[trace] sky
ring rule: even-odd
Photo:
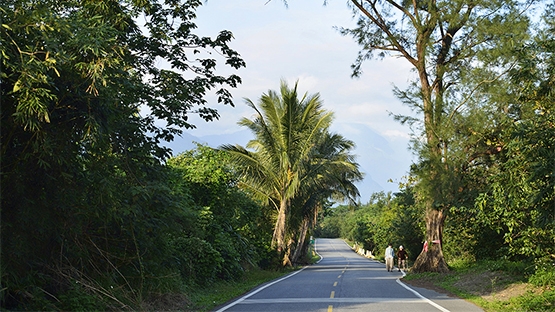
[[[335,118],[331,129],[358,144],[355,152],[371,184],[361,184],[362,203],[375,191],[396,191],[398,183],[407,172],[414,157],[408,148],[410,129],[393,120],[390,114],[413,114],[392,94],[394,84],[403,89],[413,76],[407,61],[397,58],[367,61],[363,67],[363,75],[359,78],[351,78],[351,65],[355,60],[360,49],[353,38],[342,36],[335,27],[351,27],[356,24],[346,0],[328,0],[327,5],[323,5],[324,0],[288,0],[287,8],[281,0],[208,0],[197,11],[197,35],[214,37],[222,30],[230,30],[235,38],[229,45],[237,51],[246,62],[247,66],[236,71],[219,66],[219,73],[235,73],[242,78],[242,84],[231,90],[236,107],[217,105],[214,99],[209,99],[209,106],[217,108],[221,119],[207,123],[194,117],[190,120],[198,127],[186,132],[197,137],[230,134],[243,130],[237,123],[242,117],[250,118],[254,112],[244,104],[245,97],[256,103],[262,94],[270,90],[279,90],[280,82],[283,78],[291,87],[297,80],[299,90],[310,94],[319,93],[326,109],[334,112]]]

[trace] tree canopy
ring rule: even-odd
[[[360,195],[353,183],[363,178],[350,151],[355,145],[338,134],[331,134],[329,130],[333,116],[332,112],[325,110],[318,94],[299,96],[297,92],[297,84],[291,89],[282,81],[279,93],[271,90],[262,95],[257,105],[250,100],[245,101],[256,113],[253,119],[244,118],[238,123],[249,128],[256,137],[244,147],[237,145],[225,145],[221,148],[231,154],[232,159],[243,172],[242,187],[276,210],[277,217],[274,229],[273,242],[280,252],[285,253],[284,263],[296,260],[294,254],[290,260],[290,247],[295,239],[299,239],[297,243],[297,249],[301,248],[308,228],[308,224],[326,199],[333,195],[341,195],[350,198]],[[293,225],[296,216],[296,226]]]
[[[198,114],[207,121],[219,118],[216,107],[209,107],[205,95],[213,91],[221,104],[232,104],[231,89],[242,81],[237,75],[218,75],[221,66],[237,69],[246,66],[239,54],[229,46],[233,34],[225,29],[213,38],[195,35],[195,12],[202,1],[96,1],[60,1],[8,0],[0,2],[1,104],[1,239],[2,275],[1,300],[3,307],[28,310],[105,310],[100,306],[70,306],[57,296],[75,291],[109,299],[110,308],[123,309],[135,304],[154,287],[153,276],[173,276],[176,266],[175,257],[177,245],[170,237],[193,233],[198,214],[191,196],[179,196],[166,181],[174,174],[164,165],[171,152],[159,144],[162,140],[169,140],[184,129],[194,127],[188,120],[189,114]],[[217,261],[218,248],[205,242],[198,245]],[[200,273],[200,279],[211,280]],[[118,286],[112,291],[109,285]]]
[[[394,56],[403,58],[413,66],[416,76],[411,86],[406,90],[395,90],[398,97],[412,108],[422,119],[397,115],[398,120],[415,124],[421,132],[416,133],[416,147],[420,160],[413,172],[421,179],[418,185],[419,198],[426,206],[427,241],[443,241],[443,226],[450,208],[457,205],[459,184],[456,176],[457,156],[452,129],[456,128],[455,123],[470,116],[465,114],[466,107],[481,85],[494,82],[509,69],[514,59],[511,55],[518,43],[528,38],[528,17],[523,13],[528,3],[513,1],[395,1],[391,0],[377,1],[350,1],[358,25],[352,29],[341,29],[342,34],[352,36],[362,48],[353,66],[353,76],[360,76],[363,62],[374,57]],[[433,247],[422,253],[414,267],[418,271],[447,271],[447,266],[443,258],[441,244],[429,245]]]

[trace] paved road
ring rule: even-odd
[[[402,273],[396,272],[387,272],[383,263],[367,259],[355,253],[344,241],[337,239],[316,239],[316,249],[323,259],[317,264],[310,266],[269,283],[265,284],[241,297],[218,309],[217,312],[230,311],[321,311],[333,312],[348,311],[406,311],[415,312],[430,311],[473,312],[482,310],[471,303],[422,288],[409,287],[401,282]]]

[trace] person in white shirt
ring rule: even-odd
[[[385,251],[385,256],[386,268],[388,272],[393,271],[394,261],[394,255],[395,255],[393,247],[392,249],[392,244],[389,244]]]

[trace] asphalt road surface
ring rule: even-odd
[[[463,312],[483,311],[480,308],[469,302],[422,288],[410,287],[398,280],[403,276],[403,272],[387,272],[384,264],[361,256],[356,253],[343,241],[339,239],[317,239],[315,243],[316,250],[322,257],[320,262],[263,285],[221,307],[215,311],[324,311],[331,312],[350,311],[401,311],[420,312],[424,311]]]

